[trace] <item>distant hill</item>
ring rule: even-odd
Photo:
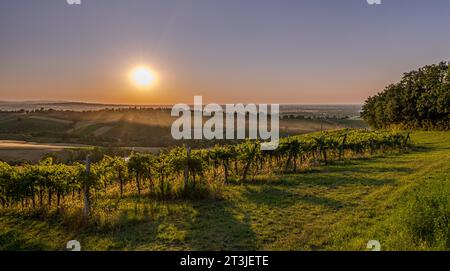
[[[18,111],[23,110],[27,111],[36,110],[42,109],[47,110],[51,109],[56,110],[84,111],[94,111],[106,109],[135,108],[133,107],[144,108],[148,108],[169,107],[164,105],[142,105],[114,104],[92,103],[83,102],[63,101],[0,101],[0,111]]]
[[[166,147],[185,143],[191,145],[221,143],[208,141],[196,142],[181,142],[173,139],[170,132],[172,123],[176,119],[170,116],[170,109],[164,108],[118,108],[114,110],[106,109],[92,104],[76,103],[49,104],[53,110],[44,109],[43,104],[27,104],[15,105],[14,110],[6,111],[0,111],[0,140],[18,140],[35,142],[54,143],[81,144],[107,146]],[[343,128],[366,128],[367,126],[362,120],[353,116],[359,116],[358,107],[352,106],[300,106],[294,107],[290,106],[281,116],[280,125],[280,136],[308,133],[323,130]],[[115,108],[110,105],[101,105],[108,108]],[[0,108],[6,106],[0,104]]]
[[[47,110],[51,109],[56,110],[85,111],[95,111],[107,109],[145,108],[171,108],[173,105],[144,105],[95,103],[71,101],[62,101],[41,100],[37,101],[0,101],[0,111],[18,111],[22,110],[27,111],[38,110],[42,109]],[[352,118],[360,116],[362,105],[321,105],[284,104],[280,105],[281,115],[292,115],[296,116],[301,115],[307,117],[313,117],[317,118],[324,117],[333,117],[340,118],[347,117]]]

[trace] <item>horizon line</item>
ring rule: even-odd
[[[168,104],[160,103],[150,104],[152,103],[146,104],[120,103],[111,103],[95,102],[87,101],[65,100],[50,100],[28,99],[26,100],[0,100],[0,104],[3,103],[20,103],[51,104],[80,104],[91,105],[114,106],[172,106],[176,104],[183,103],[181,102],[174,103]],[[271,103],[276,104],[287,106],[292,105],[306,105],[311,106],[332,105],[358,105],[360,106],[364,104],[364,102],[360,103],[354,103],[348,102],[350,103]],[[250,104],[248,103],[231,103],[225,102],[227,103],[216,103],[220,105],[233,104]],[[272,104],[270,103],[255,103],[258,104]],[[192,105],[193,104],[184,103],[188,105]]]

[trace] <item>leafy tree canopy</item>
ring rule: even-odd
[[[367,99],[363,107],[362,116],[370,126],[377,129],[398,126],[402,128],[409,128],[443,130],[448,130],[450,127],[450,67],[448,62],[442,62],[438,64],[425,66],[417,70],[405,73],[401,81],[397,83],[387,86],[384,91]]]

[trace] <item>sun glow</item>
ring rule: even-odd
[[[153,86],[156,81],[157,77],[156,73],[147,67],[143,66],[140,66],[135,68],[131,71],[130,76],[131,80],[136,87],[141,88],[147,88]]]

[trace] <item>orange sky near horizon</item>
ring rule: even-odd
[[[204,103],[352,104],[361,104],[370,96],[382,91],[387,85],[399,81],[403,73],[427,65],[450,59],[448,27],[450,23],[450,1],[438,1],[432,4],[428,1],[387,1],[381,5],[368,5],[364,0],[334,1],[298,0],[294,1],[229,0],[225,1],[169,1],[159,0],[139,1],[84,1],[82,5],[71,6],[62,1],[18,1],[0,1],[0,101],[41,100],[56,100],[103,103],[148,105],[157,104],[193,103],[193,96],[202,95]],[[158,74],[157,83],[147,89],[138,88],[129,78],[130,71],[141,64],[150,67]]]

